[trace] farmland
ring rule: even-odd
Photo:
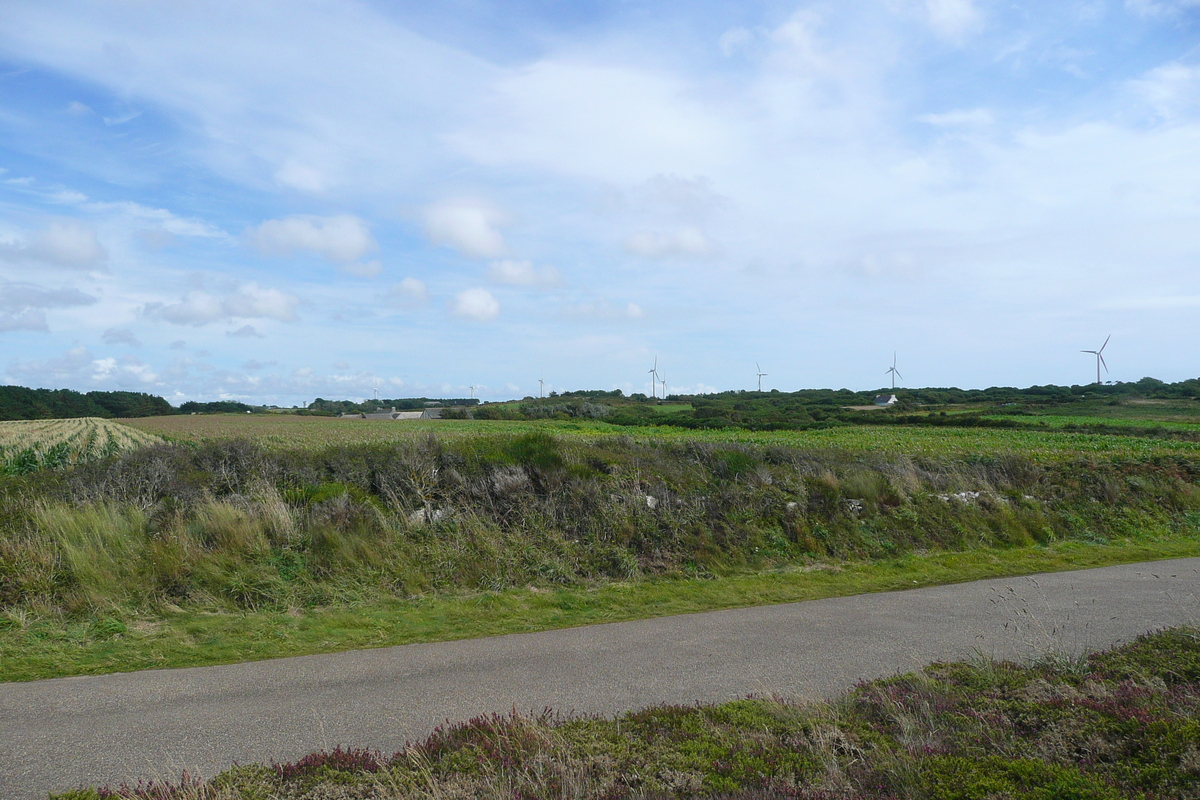
[[[1167,456],[1200,457],[1200,441],[1154,437],[1117,436],[1050,429],[939,428],[855,425],[791,431],[754,431],[735,428],[698,430],[661,426],[626,427],[594,421],[445,420],[396,422],[279,415],[199,415],[142,418],[125,422],[134,428],[169,439],[195,443],[217,440],[248,439],[268,447],[314,449],[340,445],[381,445],[411,443],[432,433],[445,440],[515,436],[538,432],[579,440],[619,436],[638,442],[669,442],[732,443],[759,446],[884,453],[914,457],[990,457],[1016,453],[1042,463],[1083,457],[1140,458]],[[1189,428],[1200,433],[1200,424]]]
[[[77,419],[0,421],[0,468],[7,472],[27,472],[38,469],[67,466],[101,459],[138,448],[161,440],[159,436],[101,418],[81,418]]]

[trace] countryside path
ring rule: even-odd
[[[209,777],[230,764],[290,759],[339,744],[393,752],[446,720],[462,720],[481,713],[544,708],[609,715],[652,704],[726,700],[752,693],[777,693],[808,698],[830,697],[859,681],[917,669],[931,661],[982,654],[1013,658],[1053,650],[1070,654],[1107,647],[1163,626],[1200,623],[1200,559],[1193,558],[680,616],[521,635],[292,658],[235,665],[0,684],[0,799],[44,800],[46,793],[96,783],[178,778],[182,769]]]

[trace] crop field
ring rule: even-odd
[[[637,442],[652,440],[751,444],[880,453],[921,458],[952,457],[988,457],[1016,452],[1043,463],[1083,457],[1138,458],[1173,455],[1200,455],[1200,442],[1150,437],[1105,435],[1052,429],[1047,430],[889,426],[843,426],[804,431],[751,431],[740,429],[695,430],[654,426],[630,427],[590,421],[381,421],[277,415],[230,415],[144,417],[126,423],[143,431],[178,441],[198,442],[217,439],[251,439],[267,446],[308,449],[339,445],[409,442],[432,433],[444,438],[460,438],[473,435],[519,435],[538,431],[567,438],[626,436]]]
[[[93,460],[134,449],[162,440],[159,436],[112,421],[94,418],[6,421],[0,422],[0,469],[9,473],[20,473],[42,468],[66,466]]]

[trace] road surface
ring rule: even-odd
[[[232,764],[291,759],[340,744],[394,752],[447,720],[458,721],[483,713],[545,708],[610,715],[652,704],[723,701],[752,693],[775,693],[814,699],[835,696],[856,682],[918,669],[929,662],[973,656],[1022,657],[1054,650],[1068,655],[1104,648],[1166,625],[1200,624],[1200,559],[1176,560],[679,616],[537,633],[291,658],[245,664],[0,684],[0,799],[30,800],[78,786],[177,778],[183,770],[209,777]]]

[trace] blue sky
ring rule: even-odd
[[[766,388],[883,387],[894,350],[905,384],[975,386],[1089,382],[1095,372],[1087,354],[1110,334],[1108,378],[1182,380],[1200,371],[1200,1],[1020,2],[931,0],[793,3],[333,2],[69,2],[6,0],[0,29],[0,381],[32,386],[149,391],[175,401],[225,398],[289,405],[317,397],[448,395],[503,399],[554,389],[611,388],[645,392],[655,356],[672,392],[753,388],[758,361]]]

